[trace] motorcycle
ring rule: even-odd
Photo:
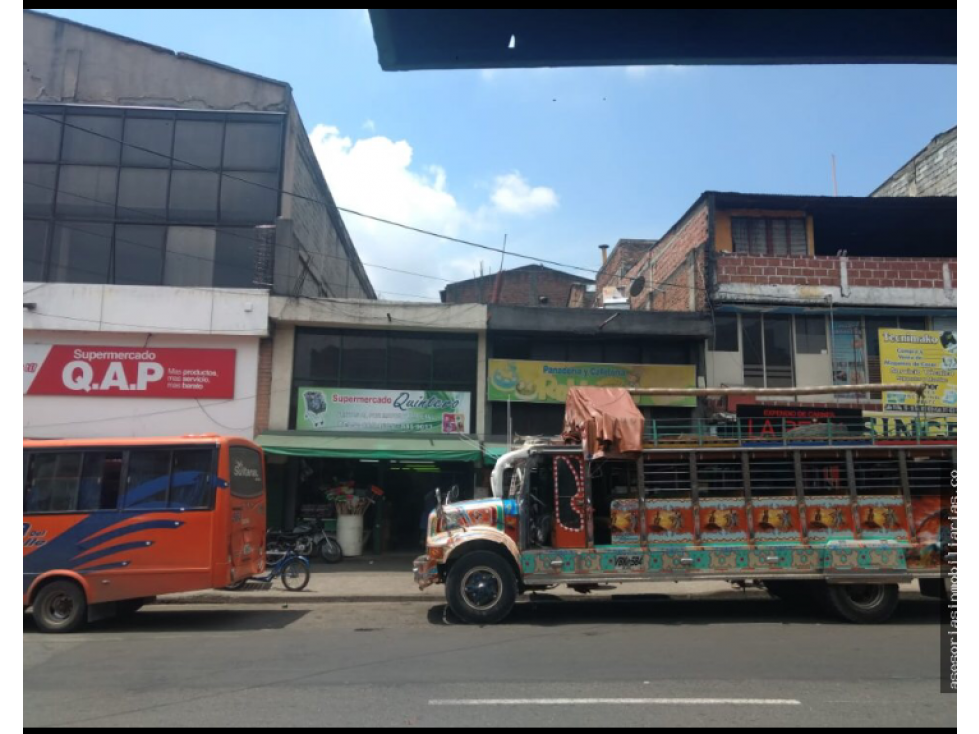
[[[343,560],[343,551],[334,533],[326,530],[325,524],[316,529],[314,520],[304,519],[301,527],[309,529],[308,533],[311,546],[310,555],[317,554],[325,563],[336,564]]]

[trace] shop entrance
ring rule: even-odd
[[[377,499],[371,488],[379,488],[384,495],[367,509],[364,519],[365,534],[369,532],[364,548],[365,553],[409,552],[419,549],[423,543],[422,520],[435,505],[435,490],[440,489],[445,493],[454,485],[458,485],[460,500],[474,497],[476,469],[473,463],[382,459],[372,460],[302,457],[289,459],[297,464],[293,472],[286,472],[296,478],[294,503],[286,502],[286,513],[290,504],[294,507],[296,520],[304,518],[336,520],[336,506],[327,498],[330,491],[345,485]]]

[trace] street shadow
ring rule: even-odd
[[[113,617],[90,623],[81,630],[88,634],[194,632],[258,631],[283,629],[297,622],[310,612],[301,610],[247,610],[222,608],[173,610],[164,605],[153,605],[129,617]],[[31,615],[24,614],[23,634],[41,635]]]
[[[850,624],[823,612],[818,606],[802,607],[769,598],[677,599],[662,595],[626,595],[598,599],[570,599],[538,594],[534,599],[521,599],[501,625],[538,627],[592,625],[599,623],[678,626],[724,624],[766,624],[805,625]],[[903,599],[892,618],[886,624],[892,626],[922,626],[940,624],[945,606],[940,601],[923,598]],[[428,622],[434,625],[465,625],[444,603],[428,610]]]

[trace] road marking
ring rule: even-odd
[[[801,705],[800,701],[792,699],[723,699],[701,698],[543,698],[541,699],[463,699],[429,700],[429,706],[482,706],[505,705],[684,705],[688,706],[697,705],[787,706]]]

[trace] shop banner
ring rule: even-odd
[[[489,361],[488,398],[492,401],[522,401],[536,403],[565,403],[568,388],[582,386],[664,388],[692,388],[696,386],[696,371],[694,365],[641,365],[528,361],[492,359]],[[695,407],[697,398],[682,396],[642,396],[637,404],[651,406]]]
[[[750,437],[766,437],[783,436],[783,427],[786,431],[818,423],[836,423],[854,431],[860,431],[863,423],[863,415],[860,409],[797,407],[789,405],[784,407],[778,406],[751,404],[741,404],[736,406],[736,413],[740,430]]]
[[[451,434],[468,432],[470,409],[470,396],[468,392],[373,390],[302,387],[298,391],[296,430]]]
[[[915,413],[904,414],[870,411],[864,411],[863,415],[866,428],[879,438],[885,438],[915,440],[920,434],[920,438],[957,438],[957,415],[951,414],[929,415],[926,410],[919,423],[918,417]]]
[[[236,350],[232,349],[156,348],[24,344],[24,395],[56,395],[100,397],[157,398],[234,398]]]
[[[880,329],[879,335],[881,370],[881,380],[886,383],[925,383],[928,387],[922,399],[922,404],[927,413],[957,413],[957,350],[956,333],[951,331],[922,331],[895,329]],[[889,392],[884,394],[884,410],[892,412],[914,412],[918,410],[918,397],[915,393]]]

